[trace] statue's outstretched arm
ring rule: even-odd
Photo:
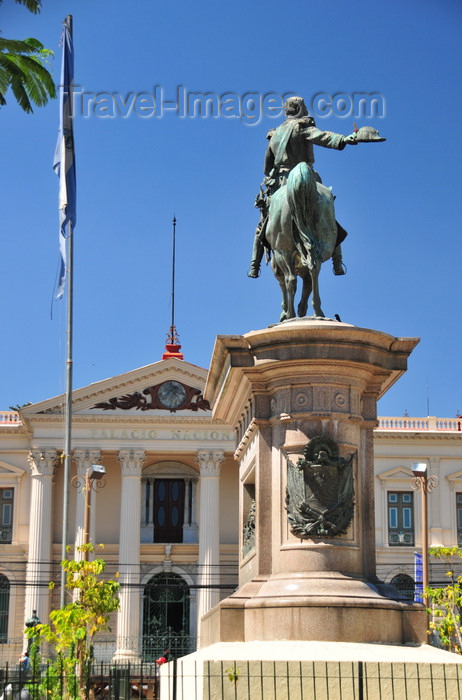
[[[337,150],[343,150],[346,144],[350,142],[346,139],[350,138],[337,133],[328,131],[322,131],[315,127],[312,127],[306,130],[306,137],[308,141],[316,145]]]

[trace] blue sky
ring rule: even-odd
[[[356,124],[375,126],[388,141],[335,151],[316,148],[316,168],[336,195],[337,218],[350,233],[343,247],[348,275],[334,278],[329,263],[321,273],[321,293],[325,315],[339,314],[343,321],[401,336],[422,338],[410,358],[408,372],[379,403],[380,415],[430,415],[451,416],[462,410],[460,341],[461,193],[462,138],[458,131],[461,110],[462,6],[458,0],[422,0],[312,3],[307,0],[203,2],[44,0],[42,13],[36,17],[12,0],[4,0],[0,10],[0,27],[5,38],[36,37],[56,52],[52,70],[59,83],[61,51],[58,46],[62,20],[69,12],[74,17],[75,81],[84,92],[122,101],[162,88],[163,100],[174,101],[178,85],[188,93],[232,94],[242,114],[201,117],[165,110],[163,115],[140,116],[141,107],[151,104],[138,102],[127,116],[102,116],[102,106],[80,111],[75,120],[78,190],[78,219],[75,236],[74,388],[160,360],[170,322],[172,216],[177,217],[176,323],[186,360],[208,368],[216,334],[241,334],[279,321],[280,289],[268,267],[257,281],[246,278],[258,212],[252,205],[261,181],[267,131],[282,121],[282,117],[245,118],[247,94],[255,92],[257,102],[266,95],[300,94],[315,110],[318,127],[348,134]],[[51,167],[58,126],[58,101],[27,116],[15,104],[11,93],[0,113],[2,268],[0,408],[58,395],[65,387],[65,303],[53,304],[53,320],[49,317],[58,260],[58,181]],[[380,97],[381,113],[341,116],[341,96],[376,92]],[[335,97],[331,117],[323,116],[317,94]]]

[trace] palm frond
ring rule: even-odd
[[[56,97],[56,88],[51,74],[44,64],[48,64],[48,57],[54,53],[45,48],[38,40],[31,38],[21,41],[4,39],[0,39],[0,105],[6,105],[5,94],[10,87],[19,105],[28,113],[32,112],[32,103],[41,106],[45,105],[49,98]]]
[[[23,82],[16,78],[12,78],[10,85],[12,91],[20,107],[27,113],[32,113],[33,109]]]
[[[41,0],[15,0],[16,3],[24,5],[30,12],[34,14],[38,14],[41,10]],[[0,5],[1,3],[2,0],[0,0]]]
[[[37,52],[38,48],[30,43],[30,39],[22,40],[7,39],[0,37],[0,51],[5,51],[15,53],[33,54],[33,53]],[[44,48],[39,41],[38,43],[43,48]]]

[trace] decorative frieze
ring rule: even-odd
[[[209,402],[204,399],[201,390],[173,380],[171,380],[146,388],[141,393],[137,391],[133,393],[111,398],[107,401],[94,404],[93,409],[113,410],[120,409],[124,410],[137,409],[142,411],[155,410],[168,410],[173,413],[179,410],[204,411],[210,410]]]

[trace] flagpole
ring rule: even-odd
[[[68,224],[68,246],[67,303],[67,348],[66,371],[66,413],[64,459],[63,498],[63,513],[62,544],[61,561],[67,559],[67,531],[69,504],[69,490],[71,459],[72,429],[72,386],[73,364],[73,243],[73,230],[72,223]],[[61,569],[61,588],[60,607],[65,606],[65,590],[66,578],[63,566]]]
[[[69,510],[69,490],[71,459],[72,423],[72,386],[73,364],[73,224],[70,219],[67,228],[67,328],[66,386],[65,414],[66,418],[65,425],[63,490],[63,508],[62,541],[61,560],[64,561],[67,557],[68,514]],[[64,607],[65,603],[66,577],[65,569],[61,566],[60,608]],[[66,19],[71,40],[73,40],[73,30],[72,15],[68,15]],[[67,86],[70,93],[71,86]]]

